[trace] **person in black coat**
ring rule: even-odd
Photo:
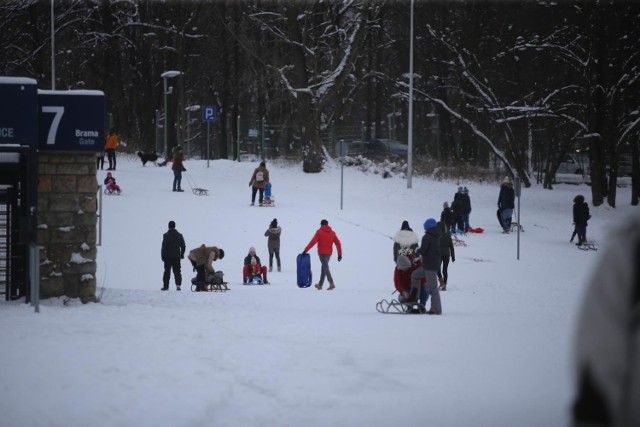
[[[425,233],[422,238],[421,245],[415,253],[421,257],[422,267],[413,272],[411,277],[412,287],[420,289],[420,303],[424,306],[431,296],[431,305],[428,313],[438,315],[442,314],[442,309],[439,291],[437,273],[440,267],[441,262],[440,243],[441,235],[434,218],[430,218],[425,221],[424,226]],[[419,282],[423,278],[427,279],[425,285],[421,287]]]
[[[455,235],[456,231],[456,227],[459,233],[464,233],[463,213],[464,211],[463,187],[459,187],[458,192],[454,194],[454,199],[451,205],[451,209],[453,214],[453,222],[455,227],[452,231]]]
[[[445,224],[447,230],[451,232],[452,232],[452,228],[454,224],[454,220],[453,213],[447,202],[444,202],[443,207],[443,211],[441,212],[440,221],[444,224]]]
[[[185,242],[183,236],[175,228],[175,221],[169,221],[168,226],[169,230],[164,234],[161,249],[161,258],[164,264],[163,284],[162,291],[168,290],[171,271],[173,269],[175,283],[178,291],[180,291],[182,282],[181,269],[181,261],[184,257],[185,249]]]
[[[498,201],[498,217],[504,233],[509,233],[511,226],[513,210],[515,209],[515,193],[510,178],[506,176],[500,187],[500,191]]]
[[[574,199],[573,212],[573,222],[575,227],[575,231],[578,236],[578,241],[577,245],[579,245],[586,242],[586,229],[588,224],[588,220],[591,218],[588,205],[585,201],[585,197],[581,195],[577,195]]]

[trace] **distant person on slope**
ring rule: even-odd
[[[510,233],[513,211],[515,208],[515,193],[510,178],[506,175],[500,187],[500,191],[498,201],[498,217],[504,233]]]

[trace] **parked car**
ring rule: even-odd
[[[341,148],[341,142],[336,143],[334,147],[335,154],[339,156],[341,155],[352,156],[362,155],[364,157],[371,159],[385,159],[393,160],[406,159],[408,154],[408,146],[397,140],[385,139],[375,139],[363,142],[359,141],[353,141],[345,142],[343,148]],[[344,153],[341,153],[341,149],[344,149]]]

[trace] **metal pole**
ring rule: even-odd
[[[344,156],[345,144],[344,140],[340,140],[340,144],[341,166],[341,186],[340,195],[341,193],[340,200],[340,208],[342,211],[343,207],[344,183]]]
[[[101,246],[102,238],[102,196],[103,192],[102,189],[102,185],[99,185],[98,188],[98,241],[95,246]]]
[[[412,162],[413,140],[413,66],[414,66],[413,62],[414,20],[414,0],[411,0],[410,7],[410,54],[409,77],[409,96],[408,141],[407,168],[407,188],[412,189]]]
[[[264,147],[265,141],[265,125],[266,119],[263,117],[261,121],[261,157],[263,162],[265,159],[265,145]]]
[[[209,168],[210,152],[210,137],[209,139],[210,133],[210,123],[211,122],[207,121],[207,168]]]
[[[163,77],[164,87],[164,121],[163,125],[164,129],[163,154],[166,158],[168,155],[167,149],[168,129],[168,125],[167,102],[167,76]]]
[[[240,115],[238,115],[237,118],[237,150],[238,162],[240,162]]]
[[[55,30],[54,7],[54,0],[51,0],[51,86],[52,90],[55,90]]]
[[[189,155],[190,133],[190,114],[191,112],[190,107],[187,107],[187,121],[186,125],[187,129],[186,128],[187,137],[185,145],[185,152],[188,157]]]
[[[156,126],[155,133],[155,151],[158,152],[159,150],[159,140],[158,136],[159,120],[160,116],[159,111],[160,110],[156,109],[155,114],[155,122]]]
[[[31,304],[34,308],[35,313],[39,313],[40,289],[40,257],[39,246],[33,243],[30,246],[30,272],[31,288],[30,290]]]
[[[517,196],[518,200],[517,221],[518,225],[517,230],[517,260],[521,259],[520,258],[520,235],[521,223],[520,206],[521,186],[521,182],[519,177],[516,178],[516,183],[518,188],[518,192]]]

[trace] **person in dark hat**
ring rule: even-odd
[[[412,260],[419,243],[419,238],[409,225],[408,221],[404,220],[401,225],[401,229],[397,231],[393,238],[393,258],[395,263],[400,253],[410,256]]]
[[[277,220],[275,217],[271,222],[268,229],[266,230],[264,234],[268,239],[269,265],[269,272],[273,271],[273,262],[274,254],[276,259],[277,265],[277,271],[280,272],[281,270],[281,263],[279,251],[280,249],[280,237],[282,229],[278,224]]]
[[[332,254],[334,243],[338,253],[338,262],[340,262],[342,258],[342,250],[341,243],[336,234],[329,225],[327,219],[321,220],[320,227],[303,251],[305,254],[317,243],[318,247],[317,248],[321,266],[321,273],[319,281],[315,286],[317,290],[321,290],[326,276],[329,283],[328,290],[333,290],[335,286],[329,267],[329,261]]]
[[[163,284],[162,291],[166,291],[169,289],[169,285],[171,270],[173,271],[177,292],[181,290],[182,279],[181,270],[181,261],[184,257],[185,249],[185,242],[182,234],[177,231],[175,222],[172,219],[168,224],[168,231],[164,234],[161,249],[161,258],[164,264]]]

